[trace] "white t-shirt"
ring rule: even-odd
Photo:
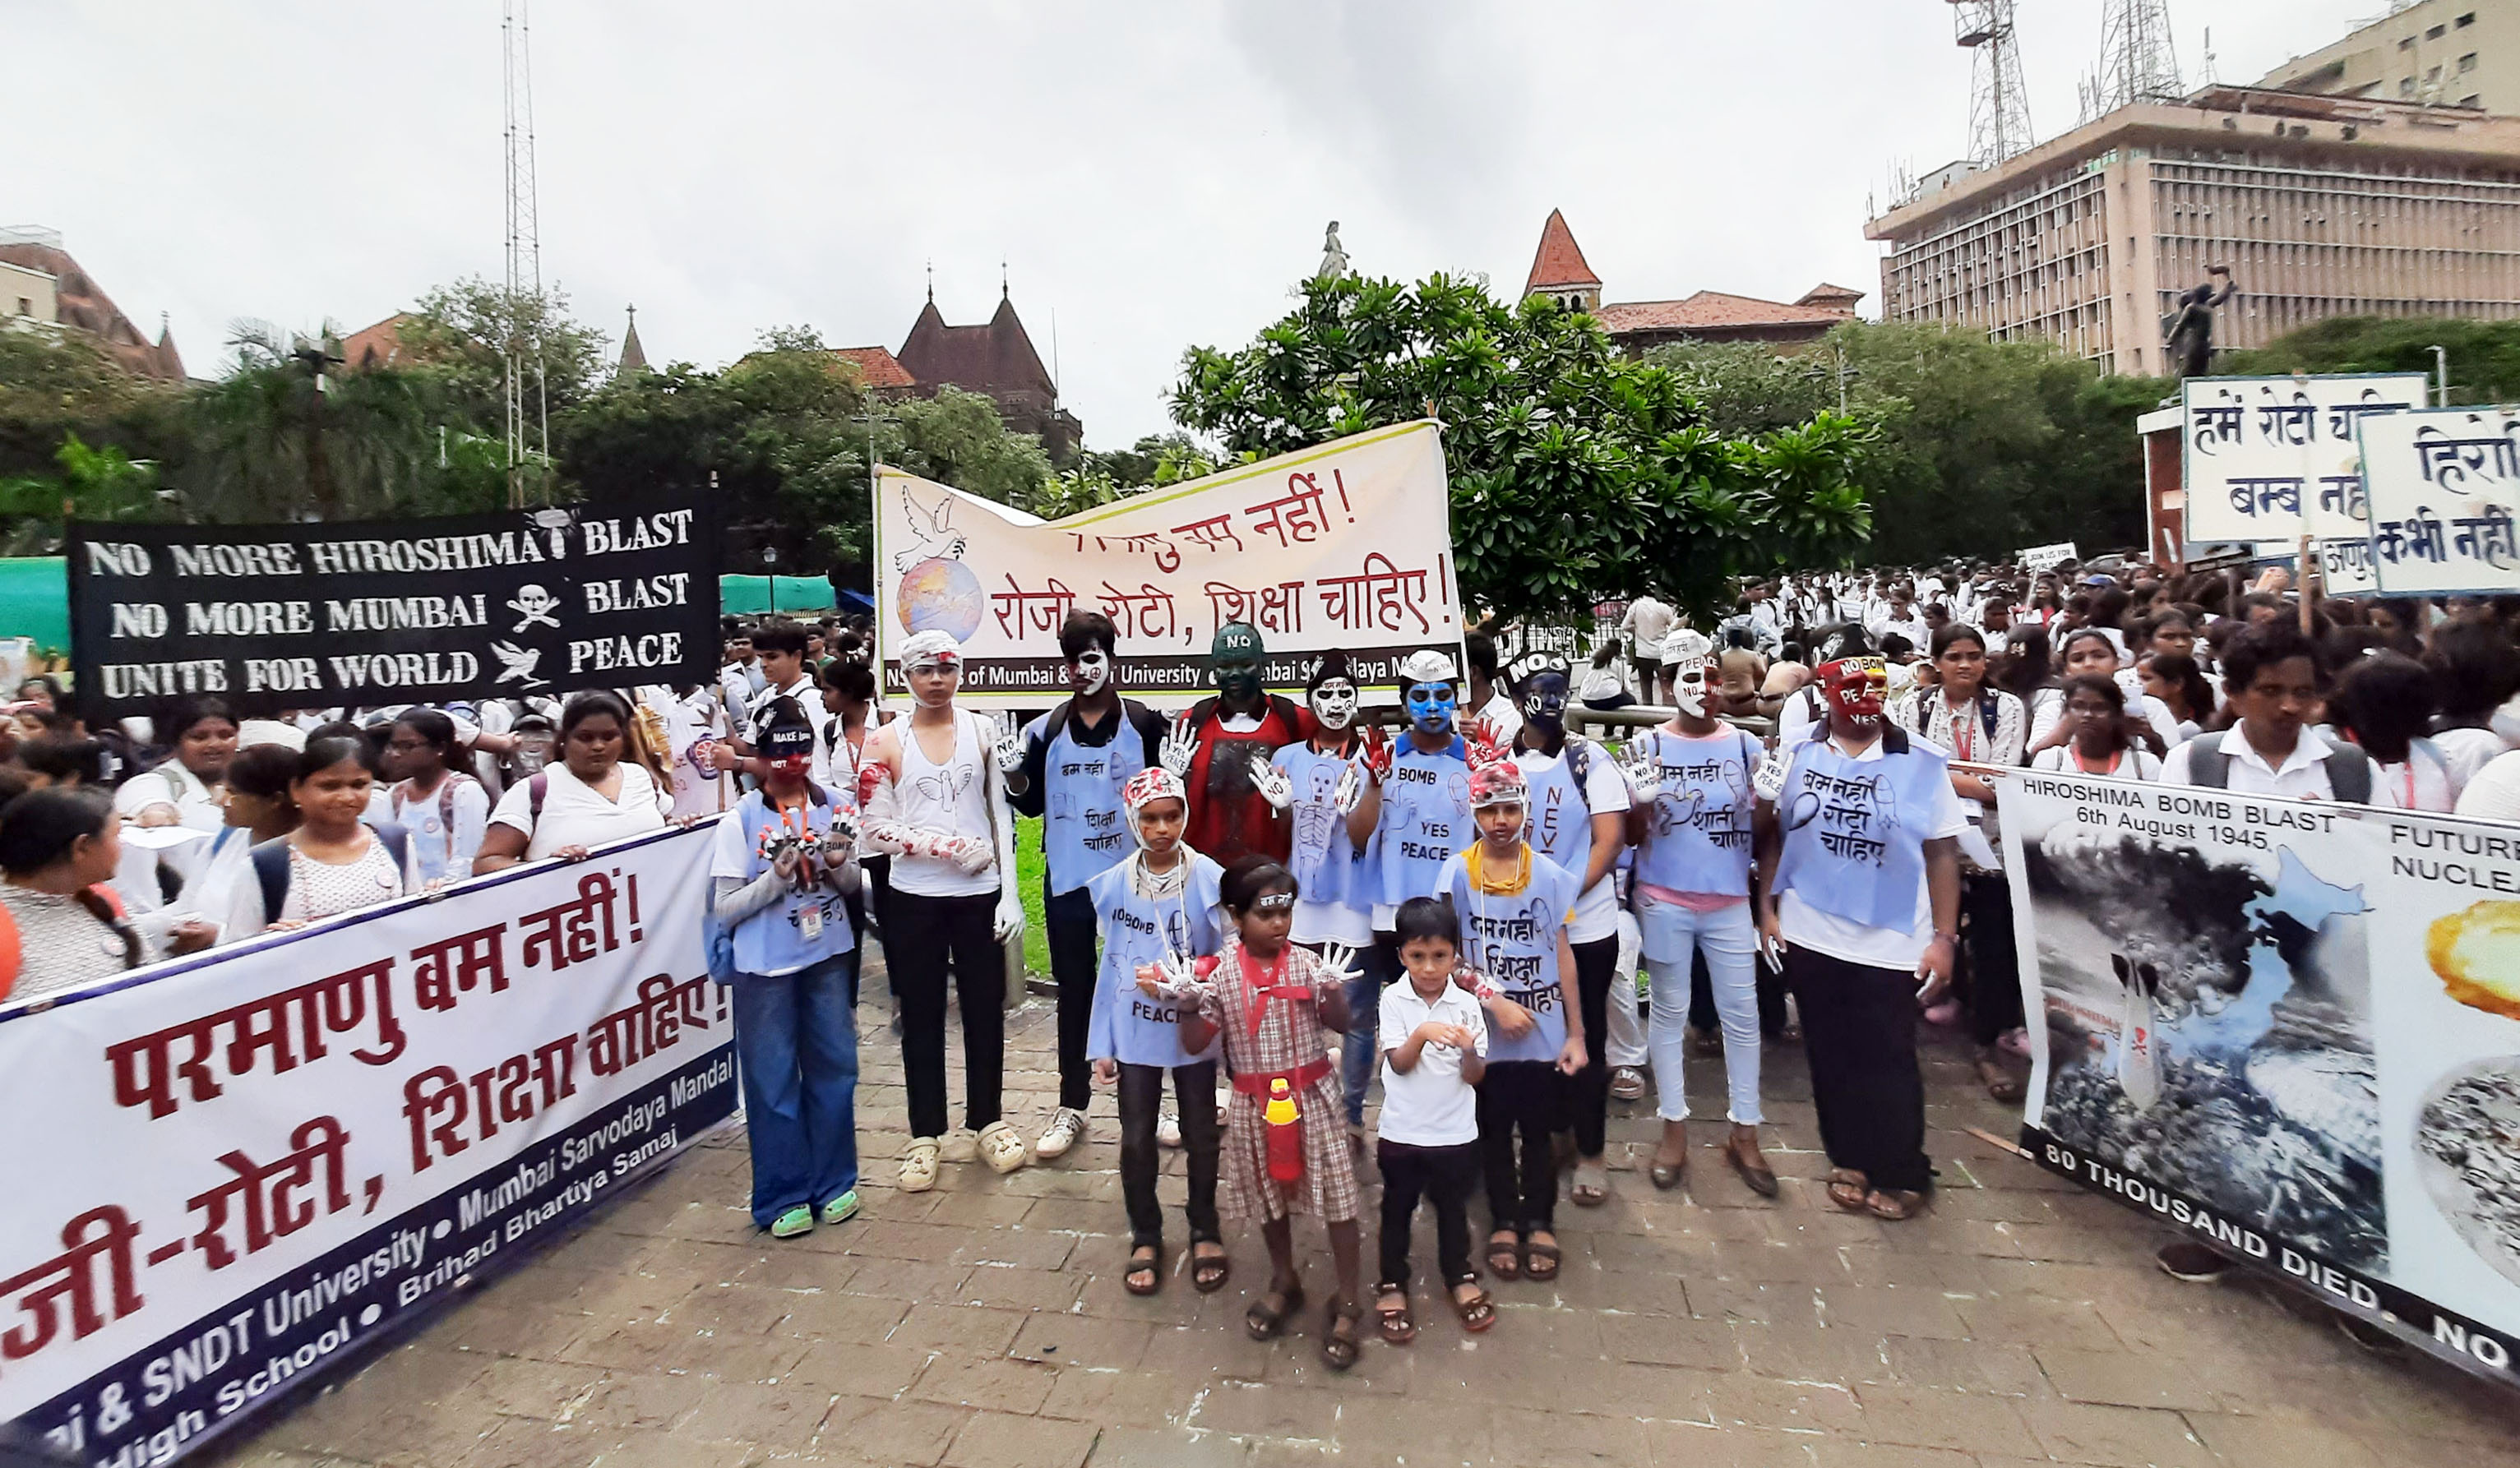
[[[2520,751],[2514,751],[2495,758],[2468,780],[2456,802],[2455,813],[2460,816],[2506,821],[2520,821]]]
[[[621,778],[618,800],[608,800],[573,775],[563,762],[546,768],[546,795],[538,822],[531,813],[532,780],[520,780],[507,791],[490,817],[490,825],[507,825],[527,834],[526,860],[540,860],[566,846],[588,847],[664,829],[669,805],[645,767],[627,758],[616,766]]]
[[[1580,944],[1615,937],[1618,909],[1616,890],[1616,862],[1615,858],[1599,881],[1581,894],[1568,921],[1568,942]],[[1624,813],[1632,807],[1627,785],[1608,753],[1597,745],[1593,752],[1584,787],[1592,815]],[[1532,782],[1555,768],[1564,758],[1525,749],[1514,752],[1515,763]],[[1569,872],[1580,882],[1586,871],[1570,867]]]
[[[2452,786],[2461,790],[2489,764],[2505,752],[2503,741],[2489,729],[2460,728],[2441,731],[2428,736],[2447,762]]]
[[[1491,697],[1461,729],[1465,738],[1472,729],[1484,723],[1499,745],[1509,748],[1518,735],[1524,722],[1517,704],[1499,687],[1493,691]]]
[[[1905,971],[1913,970],[1934,934],[1929,882],[1919,873],[1915,916],[1909,932],[1868,926],[1807,905],[1790,889],[1781,894],[1778,910],[1783,938],[1788,947],[1806,947],[1845,961]],[[1958,838],[1969,827],[1962,802],[1947,779],[1935,782],[1933,804],[1922,823],[1927,839]],[[1878,762],[1885,756],[1879,739],[1854,759],[1858,763]]]
[[[1669,637],[1676,615],[1672,607],[1649,596],[1643,596],[1631,602],[1622,621],[1621,630],[1634,637],[1640,658],[1658,660],[1662,646]]]
[[[1483,1012],[1476,999],[1450,982],[1432,1004],[1420,997],[1406,974],[1382,991],[1377,1011],[1377,1038],[1383,1052],[1381,1073],[1383,1095],[1377,1134],[1380,1139],[1416,1146],[1449,1146],[1477,1140],[1476,1092],[1462,1077],[1462,1052],[1432,1044],[1422,1046],[1416,1066],[1405,1075],[1392,1068],[1388,1054],[1429,1019],[1465,1028],[1477,1038],[1473,1051],[1484,1058],[1489,1045]]]
[[[2041,750],[2031,759],[2031,769],[2070,774],[2090,774],[2132,779],[2156,780],[2161,778],[2162,761],[2145,749],[2132,746],[2120,752],[2111,768],[2095,772],[2086,772],[2074,762],[2071,745],[2057,745]]]

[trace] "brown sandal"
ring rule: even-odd
[[[1750,1151],[1745,1155],[1741,1143],[1745,1139],[1737,1134],[1727,1142],[1726,1154],[1732,1167],[1751,1190],[1766,1199],[1778,1196],[1779,1186],[1776,1175],[1757,1148],[1756,1136],[1753,1133],[1747,1139]]]
[[[1155,1295],[1160,1288],[1162,1275],[1162,1256],[1159,1246],[1145,1245],[1132,1248],[1123,1280],[1124,1288],[1132,1295],[1144,1297]]]
[[[1557,1277],[1563,1251],[1556,1245],[1534,1242],[1526,1242],[1523,1248],[1525,1277],[1534,1282],[1549,1282]]]
[[[1925,1195],[1921,1191],[1901,1189],[1876,1189],[1868,1193],[1866,1202],[1867,1210],[1875,1218],[1890,1222],[1904,1222],[1914,1218],[1924,1210]]]
[[[1479,1286],[1475,1272],[1463,1274],[1456,1281],[1449,1295],[1465,1330],[1474,1333],[1484,1332],[1495,1323],[1496,1316],[1492,1299],[1488,1292]],[[1459,1292],[1466,1286],[1473,1293],[1465,1298]]]
[[[1328,1306],[1320,1351],[1325,1363],[1335,1371],[1344,1372],[1355,1365],[1360,1356],[1360,1345],[1356,1333],[1356,1326],[1362,1315],[1362,1309],[1353,1300],[1335,1300]]]
[[[1230,1259],[1214,1241],[1203,1240],[1193,1244],[1193,1257],[1192,1270],[1192,1283],[1196,1291],[1203,1294],[1215,1293],[1230,1279],[1231,1269]],[[1195,1252],[1202,1245],[1221,1251],[1211,1255],[1201,1255]]]
[[[2025,1092],[2024,1083],[2014,1076],[2002,1062],[1991,1055],[1981,1054],[1974,1064],[1978,1077],[1992,1098],[2000,1102],[2009,1103],[2021,1100]]]
[[[1306,1302],[1302,1286],[1298,1282],[1281,1291],[1274,1287],[1247,1309],[1245,1319],[1247,1333],[1256,1341],[1270,1341],[1282,1333],[1286,1320]],[[1281,1302],[1276,1309],[1272,1310],[1268,1302],[1274,1298]]]
[[[1385,1282],[1376,1286],[1376,1314],[1381,1337],[1388,1344],[1396,1346],[1408,1344],[1417,1334],[1406,1288],[1398,1283]],[[1397,1304],[1384,1303],[1397,1298]]]
[[[1828,1178],[1826,1191],[1830,1201],[1842,1210],[1850,1212],[1862,1212],[1867,1210],[1868,1181],[1863,1173],[1846,1169],[1839,1169],[1831,1172]]]
[[[1488,1268],[1491,1274],[1503,1281],[1513,1281],[1521,1275],[1523,1246],[1518,1231],[1507,1228],[1494,1229],[1486,1247]]]

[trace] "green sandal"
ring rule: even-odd
[[[785,1212],[769,1225],[769,1231],[773,1237],[781,1239],[793,1238],[811,1231],[815,1223],[815,1213],[811,1208],[800,1205]]]
[[[855,1190],[851,1189],[826,1203],[820,1213],[820,1223],[829,1225],[834,1225],[845,1222],[857,1215],[861,1206],[859,1196]]]

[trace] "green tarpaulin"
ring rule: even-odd
[[[833,590],[828,576],[801,577],[730,574],[721,576],[722,612],[730,614],[759,614],[775,610],[786,614],[829,610],[834,607]]]
[[[70,640],[66,557],[0,557],[0,637],[29,637],[38,650],[68,650]]]

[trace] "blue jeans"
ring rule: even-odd
[[[855,990],[861,953],[857,949],[788,975],[739,975],[733,983],[734,1019],[753,1175],[751,1213],[757,1226],[767,1227],[786,1211],[801,1206],[817,1209],[853,1189],[860,1176],[854,1127],[854,1093],[859,1068],[851,993]]]
[[[1700,912],[1640,893],[1635,902],[1650,987],[1648,1045],[1659,1092],[1659,1114],[1666,1122],[1688,1118],[1684,1080],[1692,950],[1704,954],[1721,1027],[1728,1085],[1729,1119],[1736,1125],[1759,1125],[1763,1120],[1760,1099],[1761,1036],[1756,978],[1756,932],[1747,899],[1711,912]]]
[[[1351,1013],[1350,1026],[1341,1044],[1340,1079],[1348,1121],[1351,1126],[1362,1126],[1368,1090],[1378,1071],[1380,1058],[1377,1038],[1378,1002],[1380,991],[1401,974],[1396,946],[1391,934],[1377,932],[1373,943],[1358,950],[1354,960],[1361,977],[1347,986],[1347,996]]]

